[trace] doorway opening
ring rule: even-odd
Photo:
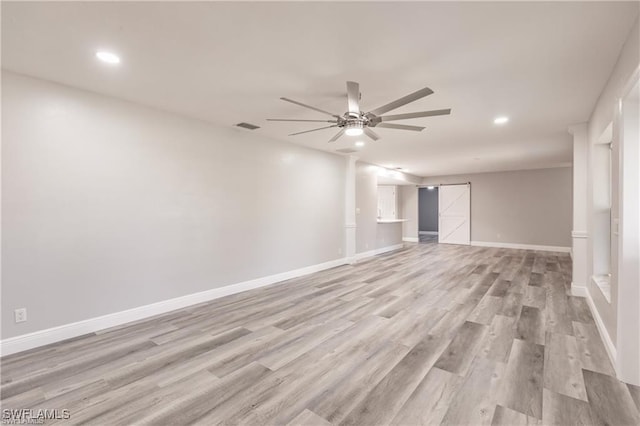
[[[419,243],[438,243],[439,221],[439,189],[437,186],[419,187],[418,200],[418,212],[419,218],[418,222],[419,228]]]

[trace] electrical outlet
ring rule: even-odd
[[[26,308],[18,308],[20,309],[15,309],[14,314],[15,322],[17,323],[26,322],[27,320],[27,312]]]
[[[338,248],[338,255],[341,255],[342,253],[342,248]]]

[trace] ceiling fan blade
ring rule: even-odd
[[[421,131],[425,129],[425,127],[406,125],[398,124],[384,123],[384,122],[379,124],[375,127],[394,129],[403,130],[417,131]]]
[[[400,107],[407,104],[415,101],[429,95],[433,93],[432,89],[427,88],[423,88],[399,99],[377,108],[368,113],[378,116],[392,110]]]
[[[320,128],[304,131],[291,134],[290,134],[287,136],[292,136],[302,134],[316,131],[330,128],[337,127],[337,125],[330,125],[332,126],[328,126]]]
[[[335,136],[331,138],[328,142],[334,142],[338,139],[344,134],[345,130],[343,127]]]
[[[389,121],[409,119],[414,118],[436,116],[443,115],[447,115],[451,113],[451,109],[440,109],[442,110],[437,110],[418,112],[402,114],[383,116],[378,118],[383,122]]]
[[[373,140],[376,141],[381,138],[378,135],[369,128],[367,127],[366,126],[363,130],[366,135]]]
[[[279,98],[284,101],[292,103],[309,109],[329,115],[336,118],[340,118],[339,116],[312,106],[307,105],[300,102],[283,97]]]
[[[349,114],[359,118],[360,115],[359,98],[360,96],[359,83],[351,81],[347,81],[347,88],[348,108]]]
[[[337,120],[318,120],[298,119],[265,119],[268,121],[289,122],[318,122],[333,123],[337,123]]]

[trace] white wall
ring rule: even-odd
[[[357,161],[356,166],[356,253],[364,253],[393,246],[402,243],[402,223],[384,224],[377,223],[378,207],[378,186],[380,174],[386,174],[385,170],[377,166],[363,162]],[[416,178],[411,175],[402,174],[398,172],[392,172],[405,179]],[[402,204],[402,196],[398,193],[398,204]],[[402,212],[399,208],[398,215],[402,218]],[[397,186],[398,191],[403,187]]]
[[[623,380],[640,386],[640,171],[640,76],[636,75],[632,96],[626,96],[623,105],[621,125],[621,160],[620,215],[619,267],[618,282],[617,360],[619,377]]]
[[[504,243],[562,247],[571,247],[571,230],[572,208],[571,193],[572,185],[571,168],[559,168],[488,173],[448,176],[427,177],[423,181],[423,185],[449,184],[471,182],[471,240],[475,242]]]
[[[381,223],[377,224],[376,231],[376,241],[375,248],[380,249],[398,245],[398,244],[402,244],[402,223]]]
[[[370,164],[362,162],[356,162],[356,221],[357,225],[356,232],[356,253],[361,253],[376,249],[377,219],[377,176],[378,168]]]
[[[609,124],[613,122],[618,110],[618,100],[622,95],[622,90],[638,67],[640,63],[640,30],[637,21],[627,39],[622,49],[617,62],[595,106],[588,124],[589,158],[589,177],[588,190],[591,201],[593,197],[593,150],[599,139]],[[615,346],[617,338],[617,310],[618,298],[617,271],[613,268],[611,286],[611,304],[606,300],[596,285],[589,279],[587,288],[610,339]],[[591,277],[594,273],[594,250],[593,239],[589,237],[588,246],[587,276]],[[614,218],[619,217],[619,205],[617,180],[615,178],[612,196],[612,214]],[[617,176],[619,172],[619,143],[614,137],[613,146],[613,176]],[[589,236],[593,235],[594,223],[593,219],[594,211],[593,202],[589,203],[588,226]],[[617,266],[618,258],[616,250],[612,250],[612,263]]]
[[[259,133],[214,125],[95,94],[3,71],[2,104],[2,339],[285,271],[340,258],[344,245],[345,161],[342,157],[264,138]],[[29,322],[14,324],[13,309],[27,307]]]
[[[595,106],[588,123],[588,156],[587,160],[588,182],[588,242],[586,274],[589,278],[587,282],[587,295],[591,302],[600,332],[621,380],[640,386],[640,290],[638,248],[638,170],[640,166],[638,155],[638,112],[637,101],[625,107],[632,117],[632,137],[628,140],[624,134],[629,132],[621,101],[633,84],[637,83],[640,72],[640,28],[637,20],[626,40],[610,76]],[[596,261],[597,254],[603,252],[605,242],[593,237],[598,225],[596,218],[598,206],[594,197],[597,193],[598,183],[602,180],[597,173],[598,144],[607,127],[612,124],[612,207],[611,212],[613,227],[611,239],[611,279],[610,286],[611,302],[607,301],[600,289],[590,277],[601,270]],[[633,217],[625,224],[625,214],[630,212]],[[618,236],[615,231],[616,220],[620,220]]]
[[[418,237],[419,216],[418,215],[418,187],[415,185],[407,185],[401,187],[400,194],[401,218],[408,220],[403,223],[403,238],[408,241],[417,241]]]

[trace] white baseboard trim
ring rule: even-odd
[[[615,346],[612,341],[610,336],[598,311],[597,310],[588,290],[585,287],[586,293],[585,297],[588,305],[595,320],[596,325],[608,355],[617,375],[618,368],[617,363],[617,351]]]
[[[285,272],[191,294],[106,315],[34,332],[0,341],[0,356],[5,356],[68,339],[151,317],[237,293],[270,285],[283,281],[317,272],[350,263],[354,260],[358,260],[395,250],[403,248],[404,244],[397,244],[357,254],[352,259],[342,258]]]
[[[271,285],[276,283],[349,263],[347,258],[338,259],[285,272],[191,294],[102,316],[80,321],[5,339],[0,342],[0,355],[5,356],[79,336],[151,317],[157,315],[245,291]],[[404,247],[400,244],[398,245],[375,250],[373,254],[363,253],[360,257],[365,257]]]
[[[438,231],[419,231],[419,234],[428,235],[438,235]]]
[[[402,243],[394,245],[385,247],[372,250],[366,252],[358,253],[353,257],[355,261],[363,259],[369,257],[400,249],[404,247]]]
[[[401,239],[405,242],[412,242],[416,243],[419,242],[419,238],[417,237],[404,237]]]
[[[520,244],[514,243],[492,242],[475,241],[471,241],[471,246],[490,247],[500,248],[523,249],[530,250],[547,251],[556,252],[571,253],[571,247],[555,246],[538,245]]]

